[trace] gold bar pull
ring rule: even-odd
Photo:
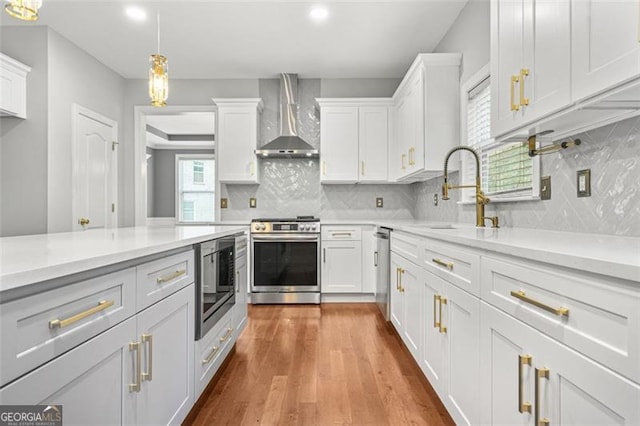
[[[206,358],[202,360],[202,364],[204,365],[210,363],[213,359],[215,355],[218,351],[220,348],[214,346],[212,350],[208,356]]]
[[[400,289],[400,268],[397,267],[396,270],[396,290],[399,291]]]
[[[535,395],[536,399],[535,402],[534,425],[537,426],[542,426],[549,425],[550,422],[548,418],[544,417],[540,420],[540,385],[539,383],[541,378],[549,379],[550,370],[546,368],[540,368],[542,369],[535,368],[535,379],[536,377],[535,386]]]
[[[143,372],[141,375],[142,380],[152,381],[153,359],[153,338],[151,334],[142,334],[141,339],[141,343],[148,343],[147,362],[147,372]]]
[[[231,335],[233,331],[233,328],[228,328],[226,333],[223,337],[219,339],[220,343],[222,343],[226,341]]]
[[[136,351],[136,355],[135,364],[134,368],[136,369],[136,373],[134,375],[134,383],[129,383],[129,392],[140,392],[141,388],[141,342],[129,342],[129,351]]]
[[[450,270],[452,270],[454,266],[455,265],[451,262],[445,262],[441,260],[438,258],[433,258],[432,261],[433,262],[439,265],[447,268]]]
[[[515,104],[515,84],[520,82],[519,81],[519,76],[515,75],[516,76],[512,75],[511,77],[510,84],[510,107],[511,111],[519,111],[520,107],[516,102]]]
[[[519,83],[520,81],[520,93],[519,91],[520,104],[521,106],[525,106],[529,105],[529,99],[524,96],[525,88],[525,77],[529,75],[529,69],[524,69],[524,68],[520,70]]]
[[[440,328],[440,323],[437,319],[437,309],[436,304],[439,304],[441,297],[438,295],[434,294],[433,309],[433,316],[434,328]]]
[[[440,325],[439,329],[441,334],[446,334],[447,330],[447,327],[443,325],[442,308],[442,304],[446,305],[447,303],[447,299],[443,297],[440,297],[439,313]]]
[[[527,365],[531,366],[532,362],[532,357],[529,355],[519,355],[518,358],[518,411],[521,413],[531,413],[531,404],[528,402],[523,402],[523,396],[524,392],[523,385],[522,374],[523,366]]]
[[[365,174],[365,166],[364,161],[361,161],[361,175],[364,176]]]
[[[168,282],[186,274],[186,269],[180,269],[182,270],[177,270],[174,272],[168,275],[162,277],[158,277],[157,280],[157,284],[160,284]]]
[[[520,290],[521,291],[511,291],[510,295],[524,302],[535,306],[552,313],[556,315],[568,317],[569,315],[569,309],[564,307],[555,308],[533,299],[529,298],[524,291]]]
[[[406,154],[402,154],[401,159],[401,169],[404,170],[406,169],[405,164],[405,162]]]
[[[98,301],[98,305],[92,308],[70,317],[62,320],[58,319],[53,320],[49,321],[49,329],[61,328],[65,327],[83,319],[89,316],[93,315],[106,309],[114,305],[115,302],[112,300],[103,300],[99,302]]]
[[[405,290],[402,284],[402,276],[405,272],[406,271],[402,268],[399,269],[400,274],[399,289],[400,293],[404,293]]]

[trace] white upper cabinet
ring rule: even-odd
[[[389,108],[392,104],[389,98],[326,98],[317,100],[321,113],[321,183],[375,183],[386,182],[388,178],[387,167],[389,120]]]
[[[0,116],[15,116],[21,118],[26,118],[26,81],[27,73],[31,71],[31,68],[1,53],[0,54]]]
[[[579,100],[636,77],[640,74],[640,30],[639,26],[640,4],[635,1],[572,0],[572,20],[571,24],[573,48],[572,53],[573,68],[572,79],[573,99]]]
[[[260,183],[257,159],[255,152],[259,136],[259,120],[263,105],[260,99],[218,99],[212,99],[218,108],[217,115],[216,151],[218,174],[218,179],[221,183],[234,184],[245,184]]]
[[[571,101],[570,82],[571,63],[570,4],[568,0],[555,1],[543,0],[494,0],[491,4],[491,58],[492,134],[498,136],[569,105]]]
[[[444,158],[449,149],[458,144],[459,136],[459,70],[461,55],[457,53],[445,54],[419,54],[393,96],[394,104],[392,119],[393,132],[389,147],[389,162],[390,180],[408,182],[424,180],[442,173]]]

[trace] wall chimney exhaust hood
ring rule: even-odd
[[[318,158],[319,154],[318,150],[298,136],[297,131],[297,74],[288,74],[282,73],[280,80],[280,136],[269,142],[255,151],[259,158]]]

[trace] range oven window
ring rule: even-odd
[[[318,285],[318,242],[314,241],[287,242],[277,241],[270,242],[254,241],[253,251],[254,255],[254,286],[303,286]]]

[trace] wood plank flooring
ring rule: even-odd
[[[452,425],[453,422],[391,326],[387,325],[375,304],[325,304],[319,305],[250,305],[248,326],[237,341],[235,351],[187,419],[184,424],[205,425],[240,424],[291,425]]]

